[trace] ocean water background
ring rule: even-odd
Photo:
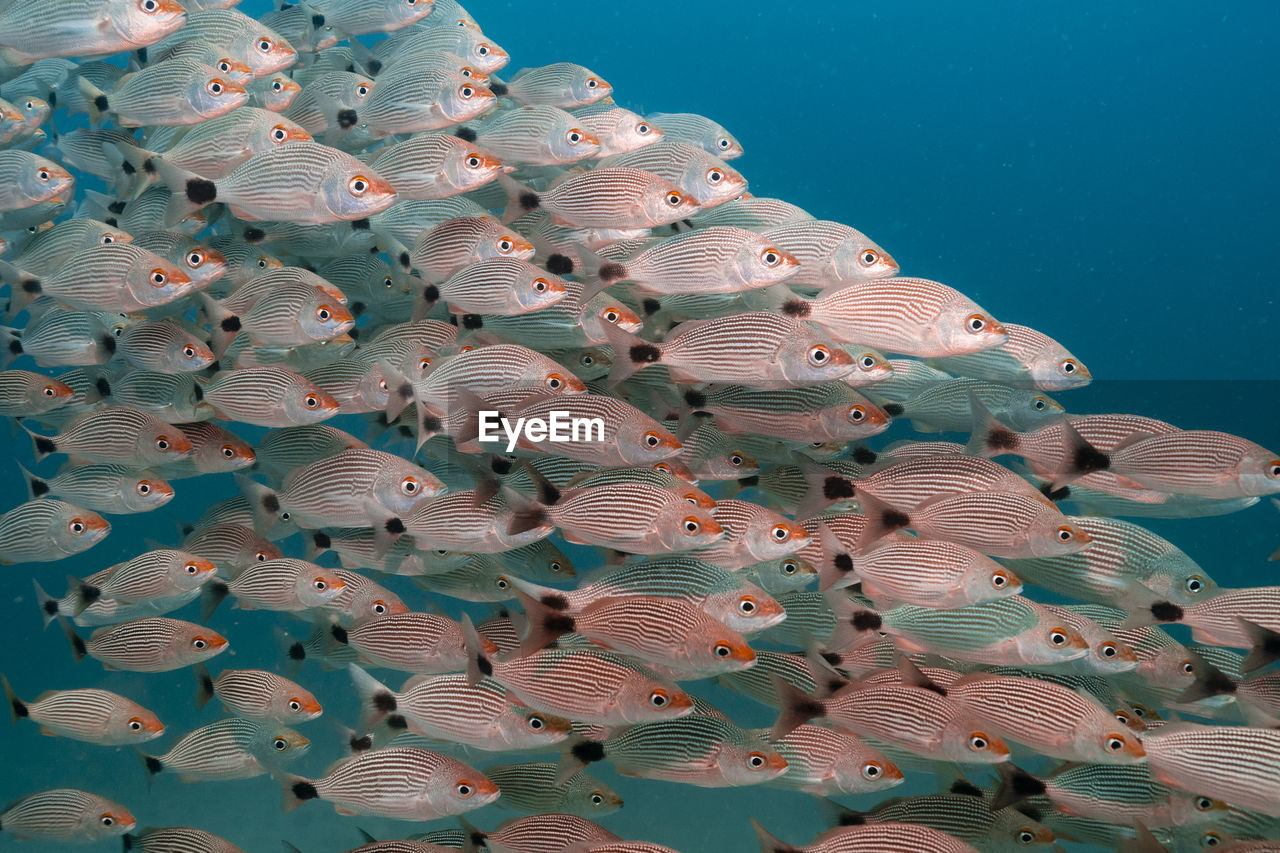
[[[1188,428],[1220,428],[1280,449],[1280,362],[1277,358],[1276,249],[1280,236],[1280,177],[1274,152],[1279,133],[1280,9],[1269,3],[1072,4],[889,2],[802,5],[651,2],[628,4],[563,0],[554,4],[475,2],[468,6],[486,32],[514,56],[509,70],[567,59],[588,66],[613,83],[618,102],[639,111],[699,111],[723,123],[748,151],[736,162],[757,195],[777,196],[863,230],[893,254],[906,274],[935,278],[961,289],[1002,319],[1031,325],[1057,337],[1092,368],[1094,386],[1056,396],[1072,412],[1128,411],[1155,416]],[[421,826],[370,818],[340,818],[321,802],[282,816],[273,780],[181,784],[165,773],[148,789],[141,763],[132,752],[43,737],[22,721],[3,734],[0,803],[42,788],[72,785],[105,794],[131,807],[142,825],[194,825],[222,835],[250,851],[276,851],[282,839],[315,853],[355,847],[360,826],[382,839],[452,825],[448,819]],[[234,494],[230,477],[177,481],[177,499],[148,516],[114,516],[112,536],[90,552],[62,562],[5,567],[0,616],[0,666],[24,699],[52,687],[107,686],[155,710],[170,730],[154,747],[220,716],[212,705],[197,713],[189,670],[153,675],[106,673],[92,659],[75,666],[57,629],[41,632],[29,578],[60,594],[66,573],[83,576],[146,548],[145,539],[177,543],[176,520],[194,521],[207,503]],[[687,852],[755,850],[749,814],[790,842],[806,842],[826,820],[806,795],[764,788],[709,790],[620,777],[600,765],[592,770],[625,797],[625,808],[601,822],[625,837],[650,839]],[[1141,521],[1190,553],[1222,586],[1270,585],[1276,566],[1264,560],[1280,543],[1280,516],[1266,501],[1234,516]],[[314,742],[310,753],[289,769],[314,777],[339,755],[336,723],[356,722],[348,676],[308,664],[298,679],[325,703],[325,717],[299,728]],[[288,618],[224,606],[209,623],[231,639],[232,649],[210,667],[277,667],[282,659],[272,631]],[[717,686],[694,686],[743,725],[768,725],[772,713]],[[13,458],[3,471],[4,508],[26,499],[16,463],[31,465],[31,448],[20,433],[5,447]],[[466,817],[485,829],[513,814],[491,806]],[[417,609],[424,594],[399,577],[386,582]],[[55,851],[62,845],[15,842],[5,834],[0,850]],[[891,795],[932,790],[932,779],[918,775]],[[508,755],[468,754],[475,766],[508,762]],[[873,445],[910,436],[900,423]],[[267,4],[247,0],[240,10],[259,15]],[[844,800],[867,809],[879,796]],[[400,674],[376,671],[392,687]],[[195,606],[174,615],[196,620]]]

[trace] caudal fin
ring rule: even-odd
[[[370,730],[390,715],[395,714],[398,709],[398,698],[396,694],[357,665],[349,664],[348,669],[361,703],[361,711],[360,728],[365,731]]]
[[[1005,762],[995,765],[1001,780],[991,802],[992,811],[997,811],[1020,803],[1029,798],[1043,794],[1046,786],[1043,781],[1010,763]]]
[[[609,322],[602,327],[613,351],[613,362],[607,380],[607,386],[613,387],[644,367],[661,362],[662,350],[658,345],[646,341]]]
[[[500,173],[497,178],[499,184],[507,194],[507,202],[504,208],[502,219],[503,223],[509,223],[541,207],[541,199],[539,194],[507,175]]]
[[[10,713],[11,724],[16,723],[19,719],[28,717],[29,713],[26,704],[21,701],[13,690],[6,677],[0,673],[0,685],[3,689],[6,705],[8,706]]]
[[[826,716],[826,707],[823,701],[800,690],[790,683],[776,675],[770,675],[770,681],[777,697],[780,710],[779,716],[770,732],[770,738],[775,741],[785,736],[799,726],[814,718]]]
[[[800,853],[801,849],[782,841],[768,832],[753,816],[750,820],[761,847],[761,853]]]

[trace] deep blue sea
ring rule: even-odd
[[[1089,366],[1096,380],[1089,388],[1055,395],[1072,413],[1139,412],[1185,427],[1231,431],[1274,449],[1280,447],[1280,288],[1276,270],[1280,231],[1280,8],[1273,3],[919,2],[808,3],[607,2],[504,3],[475,1],[467,7],[518,68],[567,60],[586,65],[613,84],[617,102],[640,112],[699,112],[736,134],[747,154],[734,162],[757,195],[782,197],[815,215],[856,226],[894,255],[905,274],[940,280],[963,291],[1003,320],[1030,325],[1059,339]],[[46,787],[75,786],[105,794],[129,806],[144,826],[194,825],[221,835],[250,851],[278,851],[286,840],[308,853],[333,853],[359,845],[358,826],[383,839],[450,825],[448,819],[419,827],[377,818],[341,818],[320,801],[285,816],[272,778],[183,784],[165,773],[150,788],[134,752],[45,736],[21,720],[0,741],[0,803]],[[106,686],[155,710],[170,730],[154,747],[219,717],[213,704],[197,712],[190,670],[153,675],[105,672],[92,658],[76,665],[56,627],[42,632],[30,580],[61,594],[67,575],[85,576],[146,548],[145,539],[176,545],[179,521],[194,521],[208,503],[236,492],[225,477],[176,481],[177,499],[151,516],[113,516],[111,537],[85,554],[61,562],[4,566],[0,614],[0,667],[24,699],[50,688]],[[599,764],[591,770],[626,798],[625,808],[601,821],[620,835],[664,843],[686,853],[755,851],[749,815],[791,843],[805,843],[827,824],[808,795],[763,788],[708,790],[620,777]],[[1280,514],[1267,500],[1236,514],[1212,518],[1139,521],[1179,545],[1224,587],[1272,584],[1277,565],[1265,560],[1280,544]],[[298,679],[325,704],[325,717],[301,727],[313,748],[291,771],[317,777],[339,756],[337,723],[354,725],[357,711],[347,675],[308,664]],[[209,622],[233,644],[210,668],[281,666],[274,626],[305,632],[307,624],[274,614],[233,610],[227,602]],[[3,509],[26,500],[17,464],[33,465],[30,445],[20,432],[5,443]],[[703,682],[693,686],[744,725],[769,725],[770,710]],[[46,853],[64,848],[1,835],[0,849]],[[424,594],[402,577],[385,581],[414,608],[425,606]],[[485,829],[514,814],[491,806],[466,817]],[[936,784],[925,774],[884,796],[930,791]],[[913,435],[904,422],[871,442],[873,447]],[[510,757],[469,753],[478,768]],[[843,801],[864,810],[881,798],[873,795]],[[240,10],[260,14],[267,4],[246,0]],[[402,676],[385,670],[374,673],[395,687]],[[173,615],[197,620],[195,605]],[[118,839],[85,849],[119,849]]]

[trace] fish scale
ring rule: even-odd
[[[519,850],[523,853],[548,853],[577,848],[579,844],[604,842],[620,840],[619,836],[587,819],[567,814],[543,814],[507,820],[495,830],[486,834],[486,844],[501,845],[501,849]]]
[[[1051,846],[1055,835],[1040,823],[1015,810],[994,810],[991,801],[981,795],[939,793],[892,799],[875,807],[865,816],[869,823],[879,824],[890,822],[926,826],[985,849],[1005,849],[1009,847]]]
[[[234,717],[218,721],[197,729],[184,736],[163,755],[148,758],[148,770],[153,773],[162,769],[175,771],[188,780],[215,780],[251,778],[268,772],[261,756],[278,754],[293,757],[307,749],[308,740],[293,730],[280,726],[267,727],[253,721]],[[283,749],[276,747],[272,754],[273,740],[282,740],[285,745]],[[152,762],[159,762],[158,768]]]
[[[675,183],[682,189],[694,196],[702,206],[709,207],[740,195],[746,190],[747,181],[741,174],[721,160],[700,148],[686,143],[663,139],[635,150],[611,156],[600,161],[600,168],[623,167],[639,169]],[[706,174],[711,170],[718,170],[723,177],[718,184],[710,184]]]
[[[342,450],[296,469],[285,478],[278,503],[282,509],[295,515],[298,522],[308,526],[339,525],[368,527],[403,512],[411,512],[425,500],[443,491],[443,485],[434,475],[396,455],[364,447]],[[413,491],[405,491],[411,483]]]
[[[342,588],[340,580],[329,570],[300,559],[283,557],[251,566],[240,573],[227,586],[241,607],[273,610],[302,611],[332,599]]]
[[[1211,597],[1185,609],[1179,621],[1192,627],[1198,638],[1204,637],[1214,644],[1249,648],[1259,641],[1240,625],[1241,621],[1275,632],[1280,631],[1280,586],[1266,586],[1235,590],[1220,590]]]
[[[598,102],[589,106],[573,108],[573,113],[585,129],[595,134],[602,144],[598,156],[604,157],[632,150],[661,139],[664,133],[635,113],[608,102]]]
[[[385,63],[390,64],[419,51],[432,50],[443,50],[474,64],[483,72],[493,72],[504,66],[509,58],[504,51],[478,31],[465,27],[446,27],[437,26],[423,28],[417,27],[402,29],[375,45],[373,51],[374,55]],[[477,49],[484,45],[488,51],[485,55],[480,55]]]
[[[776,436],[796,441],[827,439],[848,440],[870,436],[888,427],[889,416],[864,396],[842,382],[822,382],[797,387],[762,390],[738,385],[714,386],[701,393],[696,401],[696,410],[709,412],[715,416],[717,427],[725,432]],[[855,407],[862,407],[856,419],[851,413]],[[829,424],[828,413],[835,416]]]
[[[545,537],[550,531],[550,525],[536,524],[527,530],[514,533],[509,529],[514,511],[500,493],[478,504],[475,491],[463,491],[437,497],[419,506],[404,522],[407,535],[414,537],[420,547],[444,548],[482,553],[502,553],[519,544],[527,544],[527,540]]]
[[[974,651],[997,641],[1019,635],[1035,627],[1039,621],[1039,614],[1032,602],[1020,596],[1005,598],[957,609],[941,611],[932,608],[904,605],[881,613],[884,623],[894,631],[899,631],[925,639],[940,650],[961,651]]]
[[[162,154],[165,159],[185,169],[210,178],[221,177],[253,155],[289,141],[306,141],[311,138],[301,125],[270,111],[250,106],[243,106],[194,126]],[[288,136],[282,141],[271,134],[277,129]]]
[[[13,717],[25,716],[54,733],[101,745],[136,744],[149,740],[163,733],[164,728],[155,715],[125,697],[105,690],[86,688],[82,689],[46,691],[30,702],[21,703],[13,696],[9,696],[9,703],[14,711]],[[22,711],[16,710],[19,703],[24,707]]]
[[[191,279],[174,265],[157,255],[128,242],[114,242],[93,247],[70,258],[51,276],[39,281],[39,290],[74,308],[91,311],[135,311],[169,302],[183,294]],[[149,280],[141,285],[148,289],[140,291],[134,283],[138,272],[145,269],[147,277],[157,271],[168,279],[164,286],[153,286]]]
[[[657,516],[665,509],[683,502],[669,491],[659,487],[638,482],[619,482],[611,485],[579,486],[562,495],[559,501],[547,509],[548,518],[567,531],[586,536],[605,534],[611,541],[641,539],[650,532]]]
[[[162,59],[168,54],[182,55],[185,46],[202,49],[207,45],[214,45],[229,51],[233,58],[248,62],[256,78],[287,67],[296,61],[296,51],[281,36],[260,23],[235,9],[205,9],[189,13],[182,29],[153,46],[149,52],[154,59]],[[264,52],[257,47],[257,42],[265,37],[273,43],[270,51]]]
[[[354,353],[356,358],[367,364],[373,364],[384,360],[399,368],[408,356],[413,355],[421,348],[432,354],[440,354],[455,343],[458,332],[457,326],[435,320],[422,320],[387,327],[369,342],[360,344]]]
[[[797,206],[780,199],[764,197],[752,197],[732,200],[694,215],[691,220],[696,227],[726,226],[757,230],[774,228],[792,222],[814,220],[812,216]]]
[[[389,181],[402,199],[428,200],[449,197],[475,188],[492,179],[502,165],[482,149],[449,134],[425,133],[396,144],[377,150],[368,163]],[[477,165],[470,165],[473,157]]]
[[[665,194],[676,186],[662,177],[640,168],[601,165],[587,172],[570,176],[555,183],[542,197],[543,204],[555,215],[578,226],[647,227],[658,224],[638,211],[653,194]],[[671,221],[683,214],[694,212],[683,205],[677,206],[665,221]]]
[[[291,473],[304,466],[345,450],[368,447],[364,442],[350,434],[327,424],[315,424],[271,430],[255,444],[255,453],[259,466],[274,473]]]
[[[891,600],[929,607],[959,607],[1016,593],[1022,588],[1016,576],[985,556],[965,546],[939,540],[887,540],[868,552],[852,556],[852,572],[868,594],[870,588]]]
[[[174,594],[209,579],[213,566],[211,562],[186,552],[172,549],[156,549],[144,553],[110,568],[108,579],[95,585],[100,593],[106,597],[135,602]],[[175,572],[182,573],[174,577]]]

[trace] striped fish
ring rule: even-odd
[[[301,141],[311,141],[311,136],[301,125],[274,112],[257,107],[241,106],[221,116],[206,120],[193,127],[162,153],[165,159],[179,167],[209,178],[220,178],[250,158],[273,148]],[[121,154],[135,170],[147,177],[145,161],[152,153],[126,145],[117,145]]]
[[[789,285],[833,290],[864,281],[892,277],[898,273],[898,264],[884,249],[857,230],[840,223],[824,220],[801,220],[780,225],[763,232],[762,236],[796,259],[800,269],[789,279]]]
[[[446,300],[450,311],[456,314],[481,314],[514,315],[537,311],[559,302],[565,297],[567,287],[564,280],[527,261],[514,258],[491,258],[474,263],[456,272],[439,285],[427,285],[423,297],[429,302],[439,299]]]
[[[260,609],[293,612],[298,612],[321,606],[334,600],[345,589],[345,582],[330,569],[325,569],[306,561],[293,558],[282,557],[247,567],[227,584],[228,591],[236,600],[236,606],[241,609]]]
[[[895,798],[882,802],[860,817],[870,825],[889,822],[929,827],[959,839],[985,851],[1021,850],[1026,848],[1058,850],[1053,831],[1030,816],[1014,809],[996,809],[980,790],[963,780],[958,780],[948,792]]]
[[[1203,794],[1192,794],[1169,787],[1156,780],[1151,767],[1145,763],[1132,765],[1086,764],[1063,767],[1042,781],[1016,771],[1003,786],[1005,790],[1022,781],[1029,790],[1042,789],[1055,807],[1070,814],[1131,826],[1141,823],[1153,827],[1184,826],[1202,826],[1218,822],[1228,808],[1226,804]]]
[[[487,258],[508,257],[528,260],[534,256],[534,247],[520,235],[490,217],[458,216],[438,224],[422,234],[415,243],[410,260],[411,266],[429,283],[439,283],[466,266]]]
[[[172,479],[194,476],[207,473],[218,473],[238,470],[253,464],[257,460],[254,448],[233,433],[213,423],[199,421],[186,423],[175,423],[191,443],[193,448],[192,453],[187,458],[159,466],[159,472]]]
[[[269,431],[257,442],[254,448],[258,467],[272,478],[282,478],[300,468],[345,450],[368,447],[365,443],[349,433],[327,424],[308,425],[282,428]]]
[[[452,135],[429,133],[414,136],[403,142],[377,149],[368,164],[388,181],[402,200],[424,200],[445,198],[473,190],[494,179],[503,168],[501,160],[485,150]]]
[[[36,416],[52,411],[70,402],[73,392],[70,386],[54,378],[24,370],[1,370],[0,375],[0,414],[12,417],[17,416],[29,417]]]
[[[21,701],[13,691],[7,679],[0,675],[12,722],[22,718],[30,719],[41,727],[42,734],[57,735],[104,746],[135,745],[158,737],[164,733],[165,727],[154,713],[123,696],[101,689],[47,690],[29,702]]]
[[[78,636],[67,623],[62,624],[72,646],[73,656],[78,663],[87,655],[96,658],[106,669],[139,672],[166,672],[182,668],[215,656],[227,648],[227,640],[216,632],[197,624],[161,617],[153,617],[134,620],[95,630],[87,642]]]
[[[1029,429],[1058,420],[1064,411],[1060,403],[1041,392],[1029,389],[1015,388],[981,379],[948,377],[924,385],[913,392],[902,403],[904,417],[910,418],[914,429],[924,432],[973,430],[976,413],[986,411],[988,415],[1015,428]]]
[[[276,72],[251,81],[245,88],[250,97],[248,102],[249,106],[266,110],[279,114],[285,111],[301,90],[300,85],[292,80],[287,74]]]
[[[397,74],[386,73],[378,78],[367,100],[357,111],[357,121],[367,126],[372,138],[440,130],[475,118],[496,106],[496,98],[489,89],[456,71],[444,70],[420,71],[416,69]]]
[[[1140,663],[1134,650],[1123,643],[1113,634],[1086,616],[1069,607],[1044,604],[1043,606],[1060,619],[1067,627],[1081,635],[1089,649],[1089,653],[1071,662],[1066,668],[1083,674],[1114,675],[1135,670]]]
[[[613,91],[613,87],[589,69],[569,62],[558,62],[536,68],[524,69],[516,73],[508,83],[508,95],[520,103],[526,105],[547,105],[567,109],[583,106],[608,99]]]
[[[103,797],[77,789],[63,788],[47,790],[25,796],[8,805],[0,816],[0,827],[20,839],[62,842],[89,842],[119,836],[132,830],[136,825],[136,820],[128,809]]]
[[[1023,590],[1019,576],[977,551],[955,543],[933,540],[884,540],[869,552],[850,555],[850,573],[837,579],[833,586],[849,585],[850,581],[860,583],[863,594],[875,600],[939,608],[958,608],[1019,594]]]
[[[0,31],[6,35],[0,39],[0,57],[6,64],[19,66],[54,57],[106,55],[144,47],[157,42],[186,24],[189,18],[180,4],[163,0],[144,5],[125,0],[79,0],[53,9],[36,5],[7,6],[0,18]]]
[[[369,4],[336,0],[319,0],[305,7],[322,15],[328,25],[349,36],[389,32],[405,28],[424,18],[430,13],[433,4],[414,2]]]
[[[221,419],[272,427],[303,425],[320,422],[338,413],[339,403],[296,372],[286,367],[267,366],[240,368],[218,372],[203,389],[204,400],[216,409]]]
[[[701,208],[699,200],[672,180],[641,168],[603,165],[585,172],[569,174],[555,182],[545,193],[535,193],[503,176],[498,176],[511,197],[503,216],[505,223],[535,209],[546,209],[554,224],[573,227],[650,228],[675,222],[691,215]],[[643,149],[617,156],[632,156]]]
[[[753,818],[752,822],[760,841],[762,853],[880,853],[890,851],[928,851],[932,853],[978,853],[976,848],[951,835],[928,826],[910,823],[880,822],[863,825],[837,827],[818,836],[811,844],[800,847],[787,844],[772,836]]]
[[[661,344],[649,343],[614,327],[605,327],[614,351],[626,353],[627,358],[616,358],[608,382],[615,384],[639,370],[653,364],[663,364],[676,382],[723,382],[740,384],[755,388],[779,388],[837,379],[855,369],[853,358],[844,350],[825,340],[823,335],[800,321],[768,312],[752,311],[713,319],[689,321],[673,329]]]
[[[1052,508],[1052,503],[1037,489],[1017,474],[987,459],[959,454],[947,454],[938,456],[896,461],[862,477],[848,478],[827,476],[814,484],[816,490],[820,487],[824,500],[839,500],[868,495],[896,509],[909,513],[927,501],[942,495],[961,495],[980,492],[1005,492],[1019,494]],[[819,471],[815,467],[813,479],[817,480]]]
[[[853,283],[816,301],[795,300],[784,305],[785,312],[818,324],[841,341],[861,343],[887,352],[920,357],[936,357],[982,351],[1003,344],[1008,336],[1002,325],[966,296],[943,284],[925,279],[896,277]]]
[[[492,765],[486,768],[485,773],[502,791],[497,805],[533,815],[544,814],[574,815],[585,818],[598,818],[615,812],[623,806],[623,798],[598,779],[581,771],[566,780],[559,779],[560,767],[557,763],[529,762],[516,764]]]
[[[771,746],[789,765],[785,773],[765,783],[773,787],[802,791],[820,796],[882,791],[900,784],[904,778],[901,770],[881,753],[852,735],[815,725],[802,724],[780,738],[771,742]]]
[[[234,9],[204,9],[189,14],[182,29],[152,47],[149,52],[154,58],[163,60],[167,55],[181,55],[185,51],[198,50],[209,43],[224,49],[232,58],[248,63],[255,77],[261,77],[288,67],[296,62],[298,52],[279,35],[252,18]]]
[[[582,544],[593,544],[633,553],[659,553],[672,550],[687,550],[711,544],[724,537],[724,529],[706,510],[690,505],[680,496],[665,488],[639,482],[621,482],[611,485],[580,485],[560,495],[558,500],[544,510],[547,519],[557,526],[567,541]]]
[[[326,293],[307,283],[299,282],[291,285],[278,286],[267,296],[260,298],[243,313],[237,313],[225,303],[219,303],[204,295],[202,300],[213,327],[214,346],[220,352],[225,352],[233,338],[242,332],[254,345],[268,347],[292,347],[328,340],[343,334],[354,326],[354,318],[345,304],[345,296],[336,300],[331,286]]]
[[[162,756],[143,755],[146,768],[151,777],[165,770],[176,772],[183,782],[243,779],[264,775],[284,761],[296,759],[308,751],[310,741],[298,732],[281,725],[266,725],[239,718],[227,718],[199,728],[182,737]]]
[[[180,266],[193,280],[193,289],[205,288],[225,275],[228,271],[226,258],[219,252],[207,246],[197,243],[186,235],[165,231],[145,231],[135,236],[134,242],[143,248],[153,252]]]
[[[298,777],[284,777],[285,809],[290,811],[308,799],[325,799],[343,814],[376,816],[423,821],[466,812],[495,801],[499,794],[497,786],[473,768],[445,755],[411,747],[392,747],[363,752],[335,766],[323,779],[308,780]]]
[[[180,325],[166,320],[137,323],[127,327],[118,340],[117,353],[138,369],[162,372],[181,372],[202,370],[214,361],[214,355],[205,342]]]
[[[794,205],[780,199],[764,197],[742,197],[697,214],[690,220],[695,227],[725,226],[745,228],[755,230],[764,230],[790,223],[815,219],[809,213]],[[732,159],[719,155],[723,159]]]
[[[500,553],[544,538],[554,530],[553,526],[535,513],[525,521],[527,512],[501,493],[488,496],[476,490],[467,490],[436,497],[419,505],[404,521],[406,532],[422,548],[447,549],[480,553]]]
[[[179,595],[198,588],[212,579],[216,567],[213,562],[184,551],[172,549],[157,549],[145,552],[109,568],[104,579],[93,583],[81,582],[68,591],[73,603],[72,615],[78,615],[90,604],[100,598],[108,598],[127,603],[136,603]]]
[[[182,269],[156,254],[126,242],[113,242],[95,246],[75,255],[50,276],[39,278],[26,274],[10,275],[11,267],[0,268],[11,286],[17,285],[14,295],[14,310],[24,307],[38,294],[48,295],[75,309],[127,313],[167,304],[192,290],[192,280]]]
[[[741,143],[721,125],[702,115],[691,113],[649,113],[646,118],[662,129],[672,140],[700,147],[723,160],[730,160],[741,156],[744,152]]]
[[[370,618],[409,613],[409,608],[395,593],[357,572],[340,569],[332,569],[333,574],[345,583],[345,588],[338,596],[326,605],[324,609],[333,614],[344,624]]]
[[[249,97],[241,84],[200,60],[174,57],[122,77],[109,93],[105,93],[82,76],[77,79],[81,92],[89,103],[90,119],[96,123],[107,113],[119,127],[141,127],[153,125],[191,125],[225,114],[247,103]]]
[[[19,466],[27,483],[29,496],[33,499],[53,495],[73,501],[77,506],[108,513],[130,513],[151,511],[169,503],[175,492],[169,483],[152,472],[118,464],[98,464],[100,465],[69,466],[52,478],[39,478]]]
[[[599,158],[627,152],[662,139],[665,135],[661,128],[636,113],[608,102],[573,109],[573,113],[585,129],[595,135],[600,143]]]
[[[393,729],[404,729],[413,734],[467,745],[484,751],[537,750],[565,740],[570,735],[570,723],[566,719],[513,706],[503,686],[489,679],[472,686],[461,673],[411,678],[399,692],[391,691],[354,664],[348,667],[363,707],[362,727],[369,728],[385,719]]]
[[[385,63],[410,58],[410,64],[405,67],[412,67],[412,54],[426,50],[442,50],[451,53],[476,66],[484,73],[492,73],[505,66],[510,58],[508,53],[476,28],[451,26],[415,27],[401,30],[375,45],[373,54]]]
[[[183,540],[181,548],[211,560],[232,578],[250,566],[282,557],[280,550],[268,541],[257,535],[251,527],[228,523],[224,524],[213,524],[192,530]]]
[[[822,383],[763,391],[736,385],[720,386],[703,391],[685,391],[684,400],[695,411],[713,414],[717,428],[727,433],[767,434],[794,441],[853,441],[877,434],[888,428],[890,421],[888,414],[842,381],[837,383]],[[859,371],[864,369],[859,358]]]
[[[61,222],[34,236],[14,261],[15,265],[36,275],[49,275],[78,254],[94,246],[117,242],[129,242],[133,239],[128,233],[95,219],[78,217]],[[64,144],[72,134],[68,134],[63,139]]]
[[[197,664],[195,668],[199,690],[197,696],[197,707],[203,707],[211,698],[217,698],[228,711],[240,717],[262,723],[299,723],[318,718],[322,713],[322,706],[310,692],[290,680],[271,672],[253,669],[224,669],[215,679],[202,664]]]
[[[1276,653],[1271,639],[1280,629],[1280,586],[1265,586],[1231,590],[1218,590],[1215,594],[1185,608],[1168,602],[1156,602],[1150,606],[1150,615],[1160,622],[1178,622],[1190,626],[1197,642],[1240,648],[1256,648],[1256,654],[1243,664],[1248,671],[1275,660]]]
[[[600,160],[600,168],[619,167],[640,169],[672,182],[682,191],[695,199],[700,207],[709,208],[742,195],[747,189],[747,181],[742,175],[716,156],[699,147],[667,138],[635,150]]]
[[[1267,728],[1208,726],[1181,723],[1168,725],[1143,738],[1149,764],[1156,780],[1197,796],[1210,792],[1231,805],[1254,810],[1273,817],[1280,817],[1280,778],[1274,769],[1280,764],[1280,732]]]
[[[679,234],[645,247],[621,260],[589,264],[603,283],[610,284],[620,281],[631,281],[640,291],[662,293],[734,293],[769,286],[794,277],[800,270],[800,260],[767,236],[743,229],[716,226]]]
[[[125,836],[126,850],[137,850],[141,853],[245,853],[241,848],[221,838],[203,830],[190,827],[168,827],[147,829]]]
[[[810,535],[802,526],[756,504],[736,499],[725,499],[717,502],[711,514],[725,529],[725,539],[698,551],[697,556],[699,560],[731,570],[736,570],[755,563],[782,558],[797,552],[805,546]]]
[[[1045,391],[1056,391],[1082,387],[1090,383],[1092,376],[1086,365],[1054,339],[1030,327],[1011,323],[1004,325],[1009,337],[1004,344],[984,352],[930,359],[929,363],[941,370],[957,375],[969,376],[1019,387],[1030,387]]]
[[[334,625],[334,637],[357,652],[362,661],[374,666],[421,674],[432,674],[456,671],[462,668],[466,660],[462,627],[452,619],[428,613],[390,613],[379,618],[368,618],[358,621],[347,630]]]
[[[46,498],[35,498],[0,515],[0,563],[44,562],[57,560],[80,553],[94,546],[110,532],[111,526],[105,519],[93,512],[62,501]]]

